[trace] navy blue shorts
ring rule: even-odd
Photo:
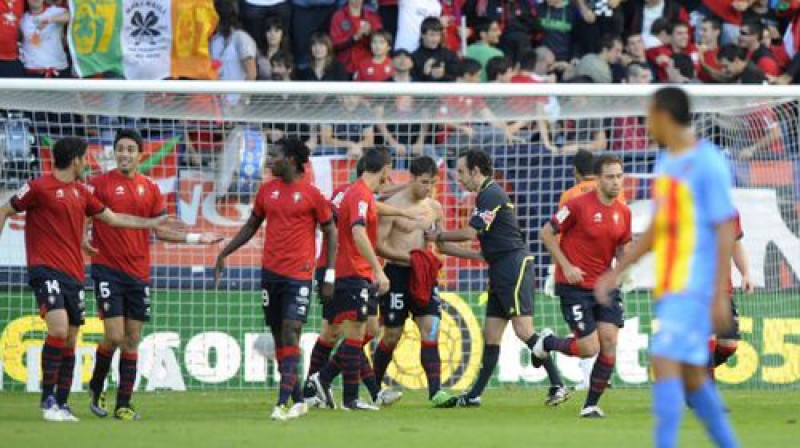
[[[84,286],[76,279],[60,271],[43,266],[34,266],[28,269],[29,284],[33,290],[42,319],[50,311],[64,309],[67,313],[69,325],[77,327],[82,326],[85,320]]]
[[[507,319],[518,316],[532,316],[533,312],[535,281],[533,269],[534,257],[525,251],[518,251],[509,254],[503,258],[489,265],[489,275],[488,298],[486,310],[486,316]]]
[[[381,321],[387,327],[402,327],[410,314],[417,316],[429,315],[439,317],[441,316],[441,301],[438,295],[438,287],[434,287],[427,305],[421,307],[412,297],[410,291],[411,268],[394,264],[387,264],[383,270],[390,281],[390,291],[379,298]]]
[[[620,328],[624,327],[624,312],[620,292],[614,289],[610,294],[612,301],[612,306],[601,305],[597,302],[593,291],[571,285],[557,283],[554,291],[560,298],[562,315],[573,333],[578,337],[587,336],[595,332],[597,322],[612,323]]]
[[[312,285],[312,280],[298,280],[279,275],[262,268],[262,295],[264,316],[266,325],[270,327],[277,326],[284,320],[294,320],[306,323],[308,315]]]
[[[131,275],[109,267],[95,264],[91,268],[91,275],[94,282],[96,302],[100,319],[119,317],[123,317],[143,322],[149,322],[151,313],[150,300],[150,285]]]
[[[336,278],[335,290],[330,312],[333,317],[329,322],[336,324],[346,321],[366,322],[367,317],[377,314],[377,300],[373,284],[364,278],[356,277],[349,277],[345,278]]]

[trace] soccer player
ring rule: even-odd
[[[406,320],[411,314],[420,332],[421,338],[420,360],[428,382],[429,399],[435,407],[446,408],[455,406],[458,398],[442,390],[440,381],[441,365],[438,343],[441,303],[435,281],[424,298],[412,297],[411,280],[417,276],[412,258],[423,256],[434,257],[432,252],[427,251],[428,243],[425,239],[424,231],[434,226],[438,227],[443,216],[441,203],[430,197],[437,180],[438,172],[436,163],[431,157],[421,156],[412,160],[409,169],[411,175],[410,182],[386,201],[390,205],[407,210],[413,210],[425,218],[421,220],[409,220],[403,217],[379,216],[379,253],[386,261],[384,271],[391,284],[389,292],[380,297],[380,311],[384,332],[373,356],[376,381],[381,384],[387,368],[392,359],[393,352],[401,338]],[[482,259],[478,252],[465,249],[453,244],[442,246],[442,252]],[[434,278],[439,275],[437,269],[428,276]]]
[[[685,400],[700,419],[717,446],[726,448],[739,446],[719,395],[706,370],[709,354],[707,343],[712,333],[712,320],[720,331],[727,331],[731,325],[731,304],[727,294],[730,264],[734,242],[734,218],[736,213],[731,200],[731,177],[728,165],[718,148],[710,142],[697,139],[692,129],[692,118],[689,96],[678,87],[664,87],[655,92],[648,108],[648,128],[653,139],[667,150],[659,156],[654,170],[657,176],[653,190],[654,217],[648,228],[624,255],[614,269],[596,282],[596,297],[600,303],[611,304],[610,293],[618,284],[621,274],[648,252],[654,251],[656,272],[654,294],[656,301],[654,308],[659,324],[652,337],[651,358],[656,380],[653,390],[656,421],[654,436],[656,448],[675,447]]]
[[[278,400],[270,418],[276,421],[284,421],[302,416],[308,411],[297,378],[300,355],[299,343],[302,327],[307,319],[314,267],[316,228],[320,226],[327,240],[327,271],[321,289],[323,297],[329,298],[333,293],[333,282],[338,240],[330,207],[320,191],[304,177],[304,165],[309,161],[310,149],[297,138],[285,138],[269,147],[267,165],[275,178],[261,185],[248,220],[217,258],[215,276],[217,280],[224,269],[225,258],[251,239],[266,219],[262,265],[262,294],[265,322],[274,337],[281,379]],[[288,404],[290,397],[295,404],[289,408]]]
[[[150,320],[150,269],[149,230],[115,228],[101,221],[93,223],[92,244],[83,246],[93,255],[91,273],[94,282],[99,316],[103,320],[104,330],[103,340],[97,346],[95,366],[90,384],[90,410],[99,417],[108,416],[104,387],[115,349],[121,348],[119,364],[120,382],[117,394],[114,417],[123,420],[138,420],[140,416],[131,405],[130,401],[137,372],[138,347],[144,323]],[[117,168],[88,180],[94,189],[94,196],[114,212],[150,218],[166,215],[166,203],[156,183],[138,171],[143,145],[141,136],[134,130],[119,130],[114,141],[114,154]],[[161,241],[209,244],[221,241],[223,237],[210,233],[199,234],[158,228],[155,233]]]
[[[331,300],[321,300],[322,306],[322,321],[320,333],[312,350],[304,391],[304,399],[309,405],[317,407],[327,407],[327,403],[317,398],[315,390],[307,378],[316,373],[329,361],[331,351],[339,340],[341,332],[339,323],[334,323],[336,309]],[[381,406],[391,405],[402,397],[402,393],[388,389],[380,389],[371,364],[362,351],[362,369],[360,373],[361,380],[369,392],[374,404]],[[363,342],[364,346],[368,345],[377,333],[379,328],[377,297],[371,293],[368,305],[368,312],[366,334]],[[403,216],[411,221],[417,217],[408,211],[398,209],[383,202],[376,202],[378,216]],[[346,192],[352,184],[345,184],[332,192],[330,204],[334,220],[338,217],[338,208]],[[327,271],[324,265],[326,254],[326,242],[323,236],[321,252],[319,256],[315,277],[316,285],[324,284],[324,277]],[[359,179],[364,171],[364,160],[362,156],[356,164],[356,175]]]
[[[715,338],[711,344],[709,367],[709,373],[713,379],[715,368],[725,363],[736,352],[741,335],[739,331],[739,319],[738,310],[733,299],[733,284],[729,278],[728,289],[728,295],[731,301],[731,309],[733,324],[729,330],[725,332],[716,334]],[[736,238],[733,250],[732,259],[734,265],[741,275],[741,286],[743,291],[747,294],[752,294],[754,290],[754,285],[750,277],[749,266],[746,253],[742,244],[741,240],[744,236],[742,229],[739,215],[737,214],[735,221],[734,233]]]
[[[329,408],[335,407],[330,385],[334,377],[341,371],[343,378],[343,408],[351,410],[376,410],[380,408],[359,400],[358,393],[360,373],[362,367],[363,349],[372,284],[377,284],[377,292],[380,296],[389,290],[389,281],[382,269],[376,253],[378,227],[377,208],[374,194],[388,179],[391,173],[391,156],[385,148],[372,148],[364,154],[364,171],[361,176],[345,193],[339,205],[337,225],[341,242],[339,255],[336,259],[336,277],[335,282],[333,323],[339,324],[345,339],[335,354],[321,370],[308,378],[318,397]]]
[[[34,292],[41,315],[47,325],[47,333],[41,355],[42,386],[41,407],[44,420],[77,422],[67,403],[73,380],[76,339],[85,317],[83,282],[85,277],[82,244],[86,217],[91,216],[116,227],[154,229],[164,221],[167,217],[145,218],[116,213],[102,204],[81,181],[87,162],[87,144],[83,139],[68,137],[57,141],[52,150],[54,162],[52,173],[30,181],[0,208],[0,233],[4,227],[6,220],[12,214],[26,212],[25,241],[29,283]]]
[[[470,391],[459,398],[458,406],[472,407],[481,406],[481,395],[489,381],[498,361],[502,336],[509,320],[517,337],[532,349],[539,339],[539,335],[534,332],[533,317],[533,257],[528,251],[524,235],[520,229],[511,201],[506,192],[492,180],[493,168],[490,156],[484,150],[468,150],[459,156],[456,167],[460,183],[469,191],[477,192],[476,205],[467,227],[454,231],[443,231],[436,229],[426,231],[426,238],[437,243],[469,241],[477,237],[480,242],[482,256],[488,264],[489,286],[484,333],[485,343],[481,368],[478,376]],[[558,371],[550,359],[542,359],[532,354],[531,359],[533,367],[545,366],[551,385],[546,403],[555,406],[569,399],[569,392],[563,385]]]
[[[590,388],[580,416],[587,418],[604,417],[604,413],[597,405],[614,370],[618,332],[624,323],[622,301],[618,290],[613,291],[613,301],[610,307],[598,304],[594,296],[595,280],[612,267],[612,261],[621,255],[625,245],[631,241],[631,213],[629,208],[617,200],[622,185],[623,173],[622,162],[614,156],[604,155],[596,159],[594,171],[597,177],[595,189],[567,201],[541,230],[540,238],[556,263],[556,293],[560,298],[562,314],[574,336],[569,338],[558,338],[552,335],[552,329],[543,329],[541,336],[541,343],[533,348],[545,351],[554,350],[570,356],[589,358],[597,356],[590,378]],[[538,352],[538,356],[545,356],[543,352]]]

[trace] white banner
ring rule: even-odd
[[[123,0],[123,19],[121,38],[124,74],[127,79],[146,80],[170,78],[171,70],[172,28],[171,1],[157,0]]]

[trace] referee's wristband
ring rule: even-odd
[[[330,283],[332,284],[335,283],[335,270],[330,268],[329,268],[325,271],[323,283]]]
[[[197,244],[199,243],[201,238],[201,234],[197,233],[187,233],[186,235],[185,242],[189,244]]]

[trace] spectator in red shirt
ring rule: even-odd
[[[777,62],[768,48],[762,44],[761,40],[764,30],[763,24],[756,20],[746,20],[740,28],[738,44],[747,51],[747,58],[761,68],[765,75],[775,77],[781,75],[781,70]]]
[[[394,71],[391,58],[388,56],[392,45],[392,36],[388,31],[382,30],[376,32],[372,35],[371,42],[372,58],[361,62],[357,71],[354,76],[354,80],[361,81],[388,81],[392,76]]]
[[[347,4],[335,13],[331,21],[330,33],[334,47],[337,52],[336,58],[344,65],[348,73],[354,73],[358,68],[360,62],[366,60],[371,56],[370,47],[370,38],[373,33],[382,29],[382,24],[378,15],[370,9],[364,7],[363,0],[348,0]]]
[[[670,35],[670,44],[658,47],[648,52],[648,59],[657,66],[657,77],[660,82],[666,82],[668,79],[668,69],[671,65],[671,59],[674,54],[684,54],[690,57],[695,65],[695,73],[699,67],[699,55],[695,46],[690,40],[689,23],[680,21],[672,24]]]
[[[702,5],[697,11],[702,17],[710,17],[714,16],[719,17],[722,23],[721,44],[724,45],[736,42],[739,33],[739,29],[743,21],[743,13],[748,10],[753,3],[753,0],[702,0]]]
[[[698,78],[703,82],[707,83],[724,81],[725,77],[721,71],[721,67],[717,59],[717,55],[719,50],[719,40],[721,32],[721,24],[719,20],[715,18],[705,18],[701,24],[700,33],[700,42],[698,46],[698,50],[700,54],[700,64],[701,68],[698,74]]]
[[[24,0],[12,0],[0,3],[0,78],[9,77],[20,78],[25,76],[24,70],[19,58],[19,53],[18,38],[20,31],[20,23],[24,10]]]

